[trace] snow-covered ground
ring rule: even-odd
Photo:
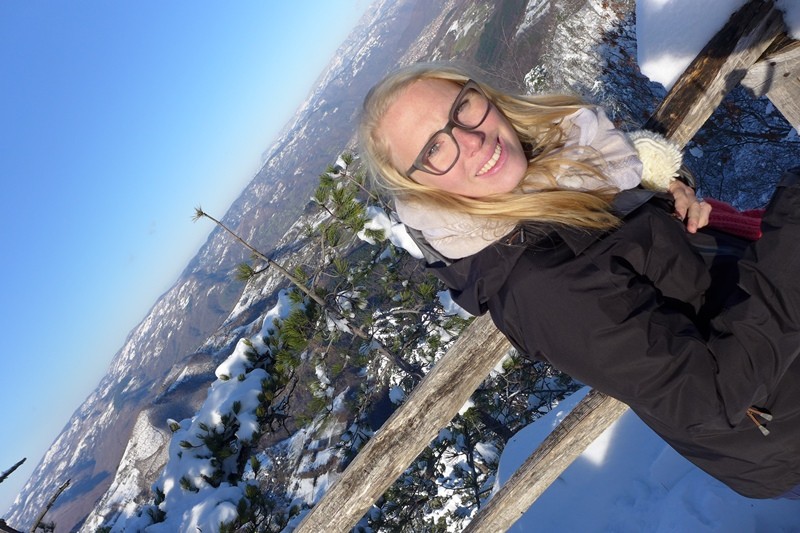
[[[800,531],[800,501],[780,500],[755,500],[742,497],[695,467],[671,449],[632,413],[628,412],[609,428],[574,462],[510,530],[515,532],[546,531],[615,532],[724,532],[728,533]],[[712,2],[700,2],[696,0],[637,0],[638,59],[641,69],[650,79],[670,87],[707,41],[724,25],[730,14],[745,4],[747,0],[716,0]],[[498,483],[502,485],[588,390],[582,390],[565,400],[560,406],[518,433],[508,444],[502,455],[498,475]],[[791,37],[800,38],[800,0],[777,0],[776,4],[783,12]]]
[[[710,38],[725,24],[731,14],[747,3],[747,0],[718,0],[708,1],[686,0],[637,0],[636,7],[638,58],[639,67],[643,74],[652,80],[660,83],[669,89]],[[800,39],[800,2],[796,0],[776,0],[776,7],[782,11],[790,36],[795,39]]]
[[[800,501],[780,500],[755,500],[742,497],[694,466],[674,451],[629,410],[596,440],[556,481],[511,528],[510,532],[523,533],[534,531],[614,532],[648,533],[661,532],[720,532],[731,533],[800,531]],[[589,389],[583,389],[569,397],[546,415],[517,433],[508,443],[502,455],[498,472],[498,481],[503,484]]]

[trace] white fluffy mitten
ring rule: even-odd
[[[647,189],[659,191],[667,191],[670,183],[677,177],[682,164],[683,156],[679,146],[662,135],[655,132],[644,130],[638,130],[627,134],[633,144],[643,165],[641,185]]]

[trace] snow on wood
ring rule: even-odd
[[[780,11],[775,10],[773,2],[750,1],[732,16],[724,28],[714,36],[689,66],[644,128],[657,131],[667,136],[682,146],[688,142],[703,125],[722,100],[744,77],[747,71],[784,29]]]

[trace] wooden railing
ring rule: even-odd
[[[299,533],[346,532],[353,528],[370,507],[414,460],[456,414],[489,373],[508,351],[509,344],[484,315],[471,324],[402,405],[358,454],[339,479],[307,515],[295,531]],[[796,128],[800,121],[800,80],[797,75],[800,53],[797,43],[781,37],[783,22],[772,1],[752,0],[733,15],[725,26],[708,44],[682,75],[645,127],[663,133],[682,147],[692,138],[730,90],[737,86],[749,72],[750,87],[758,87],[755,94],[781,95],[781,104],[776,106]],[[564,469],[601,433],[624,413],[628,406],[593,390],[542,444],[471,522],[467,531],[493,533],[507,530]],[[772,79],[780,72],[781,80]],[[786,95],[793,91],[794,99]]]
[[[340,478],[328,491],[294,531],[310,533],[349,531],[375,502],[436,436],[440,430],[456,415],[480,384],[506,353],[511,346],[486,315],[475,319],[425,377],[402,405],[359,452]]]

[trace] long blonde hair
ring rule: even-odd
[[[618,219],[608,209],[615,190],[607,189],[586,192],[558,189],[555,177],[566,168],[606,181],[597,165],[568,156],[568,150],[564,149],[563,132],[557,125],[564,117],[587,105],[578,98],[564,95],[521,96],[505,93],[481,81],[472,73],[450,64],[420,63],[396,71],[371,89],[365,100],[359,130],[362,157],[366,160],[369,172],[376,186],[390,195],[481,216],[517,222],[528,221],[562,224],[584,228],[607,229],[618,224]],[[379,133],[379,127],[387,110],[406,87],[423,78],[450,81],[463,85],[469,78],[477,81],[494,106],[509,120],[523,144],[530,146],[528,169],[519,186],[513,192],[481,198],[468,198],[417,183],[391,163],[391,147]]]

